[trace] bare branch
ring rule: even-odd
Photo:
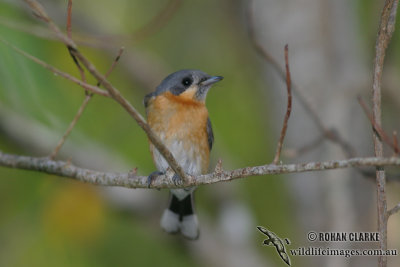
[[[152,183],[151,188],[182,188],[188,186],[194,186],[224,182],[246,177],[268,175],[306,172],[355,167],[380,166],[400,166],[400,158],[372,158],[353,158],[345,160],[340,160],[321,162],[313,162],[298,164],[292,164],[280,165],[270,164],[259,166],[249,167],[227,171],[217,168],[218,171],[209,174],[197,176],[188,175],[188,180],[187,185],[177,185],[172,182],[169,176],[174,174],[161,175]],[[42,158],[5,154],[0,151],[0,166],[11,168],[22,169],[42,172],[59,176],[71,178],[81,181],[97,185],[110,186],[118,186],[130,188],[148,188],[147,180],[147,176],[136,176],[134,172],[122,173],[102,172],[86,169],[74,166],[71,162],[58,161],[54,161],[48,158]]]
[[[288,53],[288,45],[285,45],[285,59],[286,75],[287,95],[288,99],[287,106],[287,110],[285,115],[283,124],[276,152],[275,157],[273,161],[274,164],[278,164],[283,143],[287,128],[292,106],[291,84],[291,78],[289,66]]]
[[[67,25],[66,27],[67,35],[71,40],[72,38],[71,26],[72,16],[72,0],[68,0],[67,15]]]
[[[121,47],[118,52],[118,53],[109,69],[108,70],[105,74],[106,79],[111,73],[114,69],[116,65],[119,61],[121,56],[124,51],[125,48],[123,47]],[[97,86],[98,86],[102,85],[98,82]]]
[[[394,31],[397,10],[398,0],[386,0],[382,11],[380,24],[375,47],[375,57],[373,71],[372,107],[373,116],[373,120],[377,125],[381,125],[381,83],[386,49],[390,41]],[[379,248],[382,250],[387,250],[387,205],[385,188],[386,182],[385,172],[383,167],[377,167],[376,172],[377,193],[378,225],[378,229],[380,236]],[[383,144],[376,131],[373,131],[373,136],[375,156],[378,157],[383,157]],[[387,266],[387,256],[379,256],[379,266],[383,267]]]
[[[162,142],[157,135],[155,135],[143,117],[97,69],[83,54],[81,54],[73,40],[61,32],[57,25],[55,25],[46,13],[41,5],[35,0],[25,0],[36,14],[38,14],[41,19],[48,24],[50,28],[64,44],[68,46],[73,54],[85,67],[98,82],[106,88],[111,97],[121,105],[136,121],[139,125],[146,133],[149,139],[166,160],[174,171],[181,177],[184,185],[186,185],[187,179],[187,175],[179,165],[172,154]]]

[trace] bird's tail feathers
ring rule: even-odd
[[[194,212],[193,201],[193,194],[189,195],[180,201],[175,195],[171,194],[171,198],[169,206],[164,212],[161,219],[160,225],[166,232],[171,233],[176,233],[180,231],[183,236],[189,239],[193,240],[198,239],[199,235],[199,229],[197,216]]]

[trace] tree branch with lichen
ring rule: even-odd
[[[172,171],[160,176],[152,182],[151,188],[179,188],[225,182],[247,177],[254,176],[272,175],[305,172],[319,171],[358,167],[385,166],[400,166],[400,158],[395,157],[387,158],[378,158],[370,157],[368,158],[354,158],[343,160],[339,160],[320,162],[311,162],[296,164],[284,164],[280,165],[270,164],[242,168],[229,171],[223,170],[221,164],[217,164],[214,172],[208,174],[196,176],[188,175],[188,179],[186,185],[178,185],[173,183],[171,179],[173,175]],[[69,178],[96,185],[109,186],[117,186],[129,188],[148,188],[147,176],[137,176],[136,170],[125,173],[109,172],[103,172],[82,168],[74,165],[70,162],[60,161],[54,161],[47,157],[31,157],[4,153],[0,151],[0,166],[11,168],[36,171]]]

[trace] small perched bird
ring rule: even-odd
[[[211,124],[205,104],[207,93],[213,84],[224,78],[220,76],[211,76],[199,70],[182,70],[171,74],[164,79],[155,91],[145,96],[144,101],[148,123],[154,132],[163,142],[173,155],[185,172],[191,175],[198,175],[207,173],[209,165],[209,157],[214,138]],[[181,232],[184,237],[191,239],[197,239],[199,235],[198,219],[194,211],[193,196],[194,187],[181,189],[172,189],[168,207],[164,212],[161,219],[161,226],[166,232],[173,233]],[[158,170],[150,175],[148,180],[149,186],[156,175],[165,173],[169,166],[167,162],[154,146],[150,142],[150,150],[154,162]],[[175,174],[174,182],[179,181],[180,177]]]

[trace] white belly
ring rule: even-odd
[[[195,146],[188,147],[190,149],[185,149],[182,141],[176,141],[168,142],[166,144],[169,150],[170,150],[174,157],[185,172],[191,175],[200,175],[202,171],[202,163],[200,153],[198,153],[199,149]],[[162,155],[161,155],[155,147],[153,147],[153,155],[154,161],[158,170],[164,172],[166,171],[169,165]],[[172,189],[171,191],[177,198],[181,200],[194,191],[195,187],[180,189]]]

